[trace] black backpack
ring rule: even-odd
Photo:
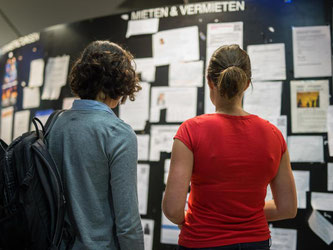
[[[68,227],[64,221],[66,203],[63,186],[60,174],[54,161],[48,151],[45,138],[59,115],[63,111],[56,111],[49,118],[44,128],[39,119],[34,117],[32,121],[36,129],[34,132],[28,132],[17,138],[8,146],[2,140],[0,147],[0,250],[20,249],[37,250],[58,249],[63,238],[65,235],[68,241],[73,241],[69,233]],[[38,122],[42,129],[38,130]]]

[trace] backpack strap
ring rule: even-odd
[[[40,136],[45,134],[45,129],[42,122],[37,117],[33,117],[32,122],[35,128],[36,133],[39,139],[40,138],[42,137]],[[38,127],[38,123],[39,124],[42,130],[42,134],[40,134],[40,131]]]
[[[45,132],[44,137],[46,137],[48,135],[57,119],[65,110],[57,110],[53,112],[48,119],[44,127],[45,127]]]
[[[0,146],[2,151],[1,152],[1,153],[6,151],[6,150],[8,147],[7,143],[5,142],[1,139],[0,140]]]

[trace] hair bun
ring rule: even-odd
[[[233,65],[232,65],[221,71],[220,76],[219,76],[217,85],[221,96],[226,96],[230,99],[237,95],[243,89],[241,89],[247,81],[247,76],[244,70],[237,66]]]
[[[243,92],[247,85],[248,80],[251,79],[251,66],[249,57],[247,53],[239,47],[239,45],[234,44],[232,45],[225,45],[218,48],[213,54],[210,60],[207,72],[208,72],[208,77],[218,88],[221,96],[226,97],[230,99]]]

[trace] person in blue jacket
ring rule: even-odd
[[[68,202],[66,218],[75,231],[76,238],[72,249],[85,249],[94,250],[99,249],[144,250],[144,243],[141,222],[138,208],[137,187],[137,138],[132,128],[117,117],[112,110],[121,102],[124,102],[128,97],[132,102],[135,98],[134,94],[141,89],[138,79],[132,64],[133,56],[117,44],[107,41],[95,41],[87,46],[78,60],[74,63],[69,76],[70,87],[73,93],[80,98],[74,101],[72,108],[62,113],[56,121],[48,137],[48,146],[51,154],[62,173],[65,190]]]

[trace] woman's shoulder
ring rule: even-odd
[[[195,123],[198,124],[213,120],[215,119],[215,114],[202,114],[197,116],[196,116],[185,121],[185,123],[193,123],[191,124]]]
[[[258,117],[257,120],[257,122],[262,129],[264,129],[270,133],[272,133],[276,139],[277,138],[279,139],[283,145],[284,143],[284,137],[282,133],[278,127],[270,121],[262,118],[260,117]]]
[[[257,115],[256,122],[259,124],[263,126],[273,130],[275,132],[280,130],[270,121],[266,119],[262,118],[258,116]]]

